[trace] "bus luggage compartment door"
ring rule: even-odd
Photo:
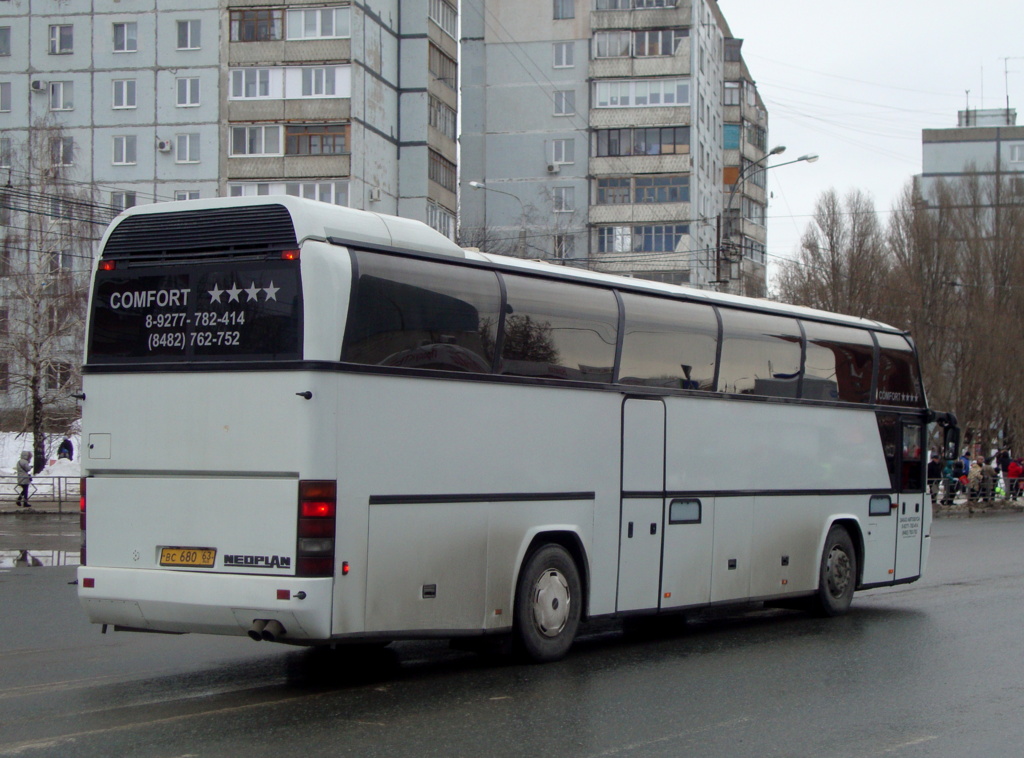
[[[664,517],[665,435],[665,404],[659,400],[626,399],[623,406],[622,443],[622,493],[620,517],[620,542],[617,611],[625,611],[658,608],[659,600]]]

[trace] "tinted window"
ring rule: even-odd
[[[500,304],[500,289],[495,273],[464,267],[358,251],[356,256],[358,271],[341,359],[362,364],[487,373],[491,371]]]
[[[723,309],[723,345],[719,381],[719,390],[729,393],[784,397],[795,397],[800,370],[801,352],[801,341],[799,328],[795,320],[781,317]]]
[[[924,401],[915,355],[906,339],[900,335],[876,333],[880,349],[877,403],[885,405],[923,407]]]
[[[807,337],[803,397],[818,400],[839,400],[848,402],[867,403],[871,401],[874,344],[868,331],[814,322],[803,322]]]
[[[544,377],[603,382],[611,382],[617,335],[618,312],[616,299],[612,292],[600,289],[515,276],[504,276],[509,298],[504,325],[504,339],[501,358],[501,373],[521,376]]]
[[[114,271],[97,271],[94,289],[88,360],[92,363],[149,362],[207,360],[296,359],[301,358],[302,310],[298,261],[273,261],[205,264],[189,266],[130,267],[122,260]]]
[[[622,293],[626,318],[620,372],[620,382],[627,384],[689,389],[713,390],[714,374],[718,337],[718,322],[713,309],[709,306]]]

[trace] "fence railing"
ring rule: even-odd
[[[34,476],[28,490],[30,502],[40,502],[57,503],[58,511],[62,512],[65,505],[69,506],[69,510],[78,506],[80,498],[80,477]],[[0,475],[0,502],[11,502],[17,498],[20,488],[17,484],[17,475]]]

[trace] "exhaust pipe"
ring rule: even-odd
[[[286,635],[286,630],[280,622],[276,620],[271,620],[264,623],[262,630],[262,640],[273,642]]]
[[[261,641],[264,639],[263,634],[264,630],[268,623],[267,620],[255,619],[251,627],[247,632],[248,636],[255,641]]]

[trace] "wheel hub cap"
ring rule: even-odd
[[[547,569],[541,575],[535,585],[533,596],[533,614],[536,625],[540,632],[546,636],[551,637],[557,636],[564,628],[569,618],[570,599],[568,583],[557,569]]]
[[[845,593],[852,579],[852,568],[850,558],[845,551],[838,547],[833,547],[829,554],[827,563],[828,579],[828,587],[831,594],[835,597],[840,597]]]

